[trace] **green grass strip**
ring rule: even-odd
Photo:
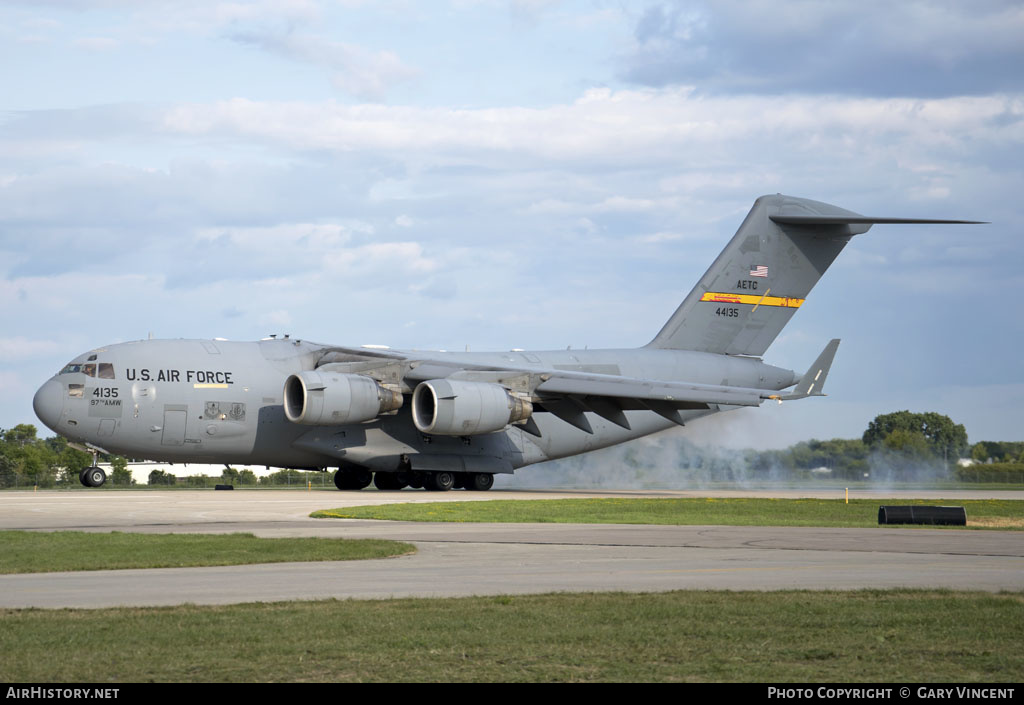
[[[878,500],[856,499],[846,504],[844,500],[747,498],[599,498],[592,499],[516,500],[388,504],[323,510],[310,515],[316,518],[338,518],[449,522],[615,523],[624,524],[779,526],[851,527],[877,527],[879,505],[915,504],[965,506],[969,528],[987,528],[1007,530],[1024,530],[1024,500]]]
[[[680,592],[652,594],[599,593],[436,599],[301,602],[202,607],[0,611],[0,680],[8,682],[173,682],[538,681],[714,681],[871,683],[904,682],[1020,682],[1024,677],[1024,651],[1019,646],[1024,627],[1024,595],[936,591],[778,592]]]
[[[187,534],[168,534],[2,531],[0,535],[0,573],[24,573],[141,568],[185,567],[285,562],[354,560],[391,557],[416,551],[411,544],[375,539],[278,538],[258,538],[251,534],[239,533],[219,535]]]

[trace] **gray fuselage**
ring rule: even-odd
[[[593,432],[588,433],[543,410],[532,415],[540,435],[527,433],[514,424],[498,432],[464,437],[429,436],[418,431],[411,421],[408,402],[397,412],[357,424],[312,427],[289,422],[282,409],[282,389],[289,375],[314,368],[329,346],[291,339],[267,339],[256,342],[185,340],[147,340],[112,345],[80,355],[44,385],[36,395],[36,412],[48,427],[71,440],[130,457],[163,461],[244,464],[313,469],[355,465],[378,471],[395,471],[412,456],[430,467],[457,464],[456,470],[499,472],[613,445],[669,428],[674,423],[647,409],[624,409],[628,429],[590,412],[586,415]],[[614,350],[523,351],[471,353],[430,352],[429,359],[459,366],[533,371],[562,370],[648,379],[778,390],[794,384],[794,372],[764,364],[759,359],[688,351],[642,348]],[[682,419],[688,420],[734,407],[712,405],[708,408],[681,411]],[[404,395],[413,389],[403,382]]]

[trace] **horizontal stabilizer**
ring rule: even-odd
[[[822,352],[803,376],[793,392],[775,397],[780,400],[788,400],[801,399],[811,396],[824,396],[823,387],[841,339],[832,339],[826,346]]]
[[[834,216],[798,214],[789,215],[785,214],[769,215],[769,219],[777,223],[786,225],[807,226],[858,224],[985,224],[985,221],[902,218],[859,216],[855,215],[846,215]]]

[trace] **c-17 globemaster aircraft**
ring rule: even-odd
[[[38,390],[34,398],[35,413],[52,430],[93,451],[162,461],[261,465],[322,471],[335,467],[335,485],[342,490],[414,488],[488,490],[498,475],[538,462],[575,455],[645,436],[716,412],[759,405],[766,400],[793,400],[820,395],[840,340],[831,340],[804,375],[769,365],[760,359],[850,238],[880,223],[960,223],[977,222],[867,217],[824,203],[781,195],[759,197],[727,246],[651,342],[637,349],[490,352],[486,353],[404,352],[379,346],[345,347],[277,336],[250,343],[218,340],[144,340],[100,347],[76,357]],[[103,470],[95,466],[81,471],[82,484],[95,487],[107,480]]]

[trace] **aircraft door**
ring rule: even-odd
[[[161,445],[174,446],[180,446],[184,444],[187,414],[187,406],[181,405],[166,405],[164,408],[164,416],[163,431],[161,441]]]

